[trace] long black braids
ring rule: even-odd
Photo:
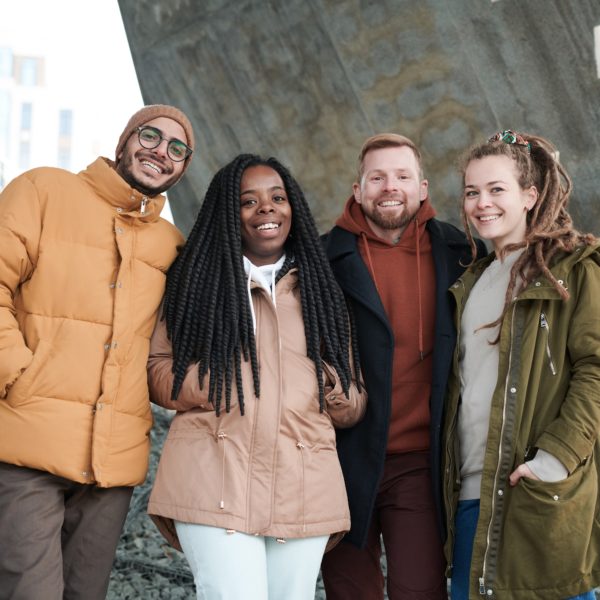
[[[282,276],[292,268],[297,268],[308,357],[315,363],[320,411],[324,409],[325,396],[322,359],[338,372],[344,393],[348,394],[353,368],[358,383],[360,370],[356,337],[349,335],[352,324],[343,294],[336,281],[323,250],[317,229],[302,191],[287,169],[274,158],[264,159],[256,155],[242,154],[218,171],[211,182],[188,240],[168,273],[163,311],[168,335],[173,347],[173,384],[171,396],[174,401],[178,396],[189,365],[198,362],[200,387],[209,372],[208,400],[215,406],[216,414],[220,414],[222,397],[225,396],[225,410],[229,413],[232,390],[235,382],[240,410],[244,415],[244,403],[241,368],[242,361],[250,361],[255,395],[260,397],[260,380],[255,339],[242,255],[242,243],[240,227],[240,186],[243,173],[249,167],[263,165],[274,169],[282,179],[292,211],[292,224],[286,246],[286,260],[277,277]]]

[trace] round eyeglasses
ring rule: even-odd
[[[147,149],[152,149],[158,147],[165,138],[160,130],[150,126],[141,126],[136,128],[140,145]],[[180,140],[175,138],[167,140],[167,154],[170,159],[175,162],[181,162],[190,156],[194,150]]]

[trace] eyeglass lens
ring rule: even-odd
[[[162,141],[163,137],[159,131],[151,127],[143,127],[139,129],[139,141],[142,146],[148,149],[156,148]],[[184,160],[188,155],[190,151],[189,147],[181,141],[173,139],[175,140],[169,140],[167,146],[167,153],[171,160],[178,162]]]

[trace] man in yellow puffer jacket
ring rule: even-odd
[[[105,599],[113,557],[134,486],[143,482],[146,474],[152,418],[148,398],[146,367],[150,339],[163,293],[166,273],[184,239],[176,228],[159,216],[166,198],[160,194],[177,183],[190,163],[195,138],[188,118],[176,107],[150,104],[132,116],[118,141],[115,162],[101,157],[79,174],[51,168],[36,168],[14,179],[0,195],[0,599],[24,600]]]

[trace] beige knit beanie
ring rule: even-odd
[[[115,153],[115,163],[119,162],[119,156],[123,150],[129,138],[137,127],[145,124],[153,119],[160,117],[164,117],[172,119],[181,125],[185,132],[188,146],[193,149],[195,143],[193,130],[190,122],[186,115],[177,108],[172,106],[159,104],[154,104],[145,106],[134,114],[129,120],[119,139]],[[192,154],[185,160],[184,167],[184,171],[188,166],[193,154]]]

